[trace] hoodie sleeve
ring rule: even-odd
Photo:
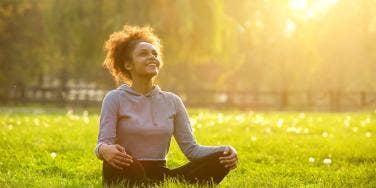
[[[197,144],[194,136],[192,132],[192,129],[186,109],[180,97],[174,95],[174,101],[176,112],[174,119],[174,130],[173,134],[180,148],[186,157],[191,161],[195,160],[220,151],[224,151],[226,146],[204,146]]]
[[[99,154],[99,149],[100,145],[104,144],[114,144],[116,139],[116,130],[117,122],[118,108],[119,106],[118,101],[118,97],[115,91],[109,91],[111,92],[107,93],[103,100],[102,105],[100,117],[100,121],[98,139],[97,144],[95,149],[95,153],[98,159],[103,160],[103,159]]]

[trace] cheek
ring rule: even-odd
[[[135,64],[134,65],[134,69],[138,72],[144,72],[146,67],[144,63],[142,62],[134,62]]]
[[[147,58],[143,57],[135,57],[137,58],[133,58],[135,59],[133,60],[135,64],[142,65],[146,63],[147,62]]]

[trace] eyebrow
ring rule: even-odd
[[[149,49],[145,48],[143,48],[138,51],[142,52],[145,51],[149,51]],[[158,54],[157,50],[153,49],[150,50],[153,52],[157,52]]]

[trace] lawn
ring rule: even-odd
[[[190,111],[191,121],[196,138],[201,145],[231,145],[237,149],[239,157],[239,166],[228,175],[221,183],[219,187],[372,187],[376,187],[376,112],[329,113],[309,112],[264,112],[242,111],[219,111],[204,109],[194,109]],[[98,133],[98,123],[99,115],[97,110],[74,109],[67,109],[32,107],[23,108],[17,107],[1,107],[0,114],[0,187],[101,187],[101,161],[94,156],[94,149]],[[174,168],[184,164],[187,160],[173,140],[168,157],[168,167]],[[169,181],[160,187],[179,187],[184,184]]]

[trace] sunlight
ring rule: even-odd
[[[264,28],[264,24],[261,20],[257,19],[255,23],[255,25],[256,27],[261,29]]]
[[[296,28],[296,26],[295,22],[291,21],[293,20],[288,19],[286,22],[285,27],[285,36],[287,37],[291,37],[291,35],[295,32]]]
[[[336,4],[339,1],[337,0],[317,0],[319,1],[314,1],[313,5],[312,3],[312,8],[316,11],[325,11],[329,8]]]
[[[305,10],[307,6],[307,1],[305,0],[291,0],[289,4],[290,8],[293,10]]]
[[[335,5],[338,1],[339,0],[320,0],[312,1],[308,2],[307,0],[290,0],[289,3],[289,7],[295,16],[302,19],[310,19],[316,16],[324,13],[331,7]]]

